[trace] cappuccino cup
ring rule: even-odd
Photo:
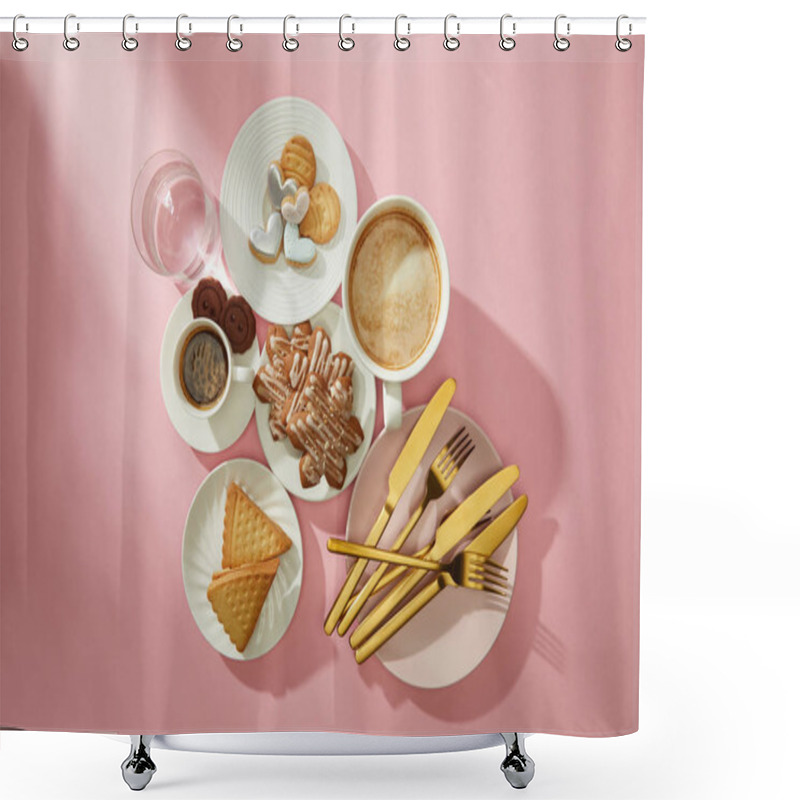
[[[210,419],[224,404],[233,382],[250,383],[255,375],[251,368],[234,365],[231,345],[221,327],[211,319],[197,317],[187,324],[178,337],[174,353],[173,372],[176,393],[189,413],[200,419]]]
[[[418,202],[406,196],[389,196],[378,201],[367,210],[357,225],[348,253],[342,293],[346,324],[355,346],[356,355],[368,370],[382,381],[384,419],[387,429],[400,427],[402,414],[402,383],[418,374],[432,358],[443,335],[449,307],[449,271],[443,242],[432,218]]]

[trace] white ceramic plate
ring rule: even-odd
[[[177,303],[166,325],[162,339],[160,358],[160,376],[162,396],[170,420],[178,433],[190,446],[199,451],[210,453],[220,452],[230,446],[241,436],[249,421],[255,407],[255,396],[250,383],[233,382],[224,404],[212,417],[205,419],[198,418],[188,411],[186,403],[176,388],[172,373],[175,348],[183,328],[193,319],[192,305],[192,292],[188,291]],[[234,354],[234,365],[257,368],[259,356],[258,341],[256,337],[250,348],[244,354]],[[231,292],[226,288],[230,297]]]
[[[510,598],[501,598],[484,592],[449,586],[441,592],[374,654],[387,669],[405,683],[422,688],[440,688],[457,682],[474,670],[491,650],[504,622]],[[491,442],[481,428],[465,414],[449,407],[420,465],[397,505],[378,545],[388,549],[424,496],[428,469],[434,457],[454,433],[464,425],[476,447],[443,497],[430,504],[400,551],[411,555],[430,542],[443,515],[463,500],[485,480],[504,466]],[[384,431],[374,442],[354,488],[347,522],[347,539],[362,543],[379,513],[387,491],[389,472],[423,408],[405,412],[400,429]],[[516,571],[517,547],[515,529],[491,557],[508,568],[508,577],[512,587]],[[492,510],[496,514],[512,501],[512,494],[508,491]],[[363,619],[375,601],[366,605],[359,618]],[[347,634],[348,639],[358,620]],[[342,557],[326,554],[330,559]]]
[[[234,660],[249,660],[265,654],[277,644],[289,626],[298,602],[303,573],[303,551],[299,525],[291,499],[272,473],[263,465],[249,459],[236,459],[223,463],[208,474],[197,490],[186,519],[183,541],[182,564],[184,587],[188,603],[198,628],[211,646],[223,655]],[[237,482],[257,505],[280,526],[292,540],[293,546],[280,557],[280,564],[252,636],[243,653],[239,653],[216,616],[206,594],[213,573],[221,569],[224,513],[227,488],[231,481]]]
[[[308,101],[293,97],[282,97],[271,101],[256,109],[239,130],[228,156],[222,180],[220,203],[221,234],[224,253],[232,277],[238,289],[260,316],[275,323],[288,324],[305,320],[317,313],[330,301],[341,283],[349,244],[357,223],[357,201],[355,177],[346,145],[332,121],[320,108]],[[282,252],[275,264],[261,263],[249,250],[249,233],[256,225],[263,225],[263,206],[269,162],[279,160],[285,143],[294,135],[303,135],[310,141],[315,152],[317,167],[316,183],[327,182],[335,189],[340,199],[341,217],[337,232],[329,243],[317,247],[317,258],[311,266],[299,269],[287,265]]]
[[[303,500],[324,501],[335,496],[352,482],[359,470],[369,448],[374,429],[376,413],[376,389],[374,376],[366,370],[355,356],[355,349],[346,326],[342,308],[330,302],[321,312],[310,319],[312,327],[322,326],[330,336],[333,353],[343,351],[352,357],[355,365],[353,376],[353,387],[354,391],[353,412],[360,422],[364,435],[364,440],[356,452],[347,458],[347,472],[344,484],[340,491],[330,487],[324,477],[316,487],[303,488],[300,482],[299,467],[300,452],[294,448],[288,438],[277,442],[273,440],[269,428],[269,404],[256,402],[256,425],[264,452],[269,466],[288,491]],[[259,367],[266,362],[266,353],[263,349],[259,363]],[[287,332],[291,334],[292,326],[287,326]]]

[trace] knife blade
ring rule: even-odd
[[[438,560],[450,550],[469,533],[475,523],[494,505],[519,477],[519,470],[517,466],[509,466],[497,472],[463,501],[458,507],[437,529],[433,546],[425,558],[432,560]],[[349,640],[352,648],[356,649],[366,641],[383,621],[426,575],[426,571],[414,570],[388,593],[370,612],[354,631]]]
[[[457,382],[452,378],[448,378],[439,388],[426,406],[408,437],[390,473],[388,481],[388,495],[379,515],[363,544],[370,546],[376,546],[400,497],[414,474],[430,444],[455,392]],[[365,559],[357,559],[348,572],[344,583],[325,621],[324,628],[326,634],[331,635],[337,626],[345,607],[369,562]]]
[[[399,610],[356,650],[355,655],[357,663],[361,664],[371,656],[406,624],[443,589],[454,584],[445,574],[441,574]],[[522,495],[511,503],[465,550],[489,557],[512,532],[527,508],[528,500],[526,495]]]

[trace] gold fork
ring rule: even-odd
[[[329,538],[327,546],[330,552],[405,566],[440,573],[444,579],[446,585],[458,586],[485,591],[503,596],[507,594],[503,589],[507,587],[508,579],[506,575],[507,568],[483,554],[466,551],[462,551],[449,562],[444,563],[406,555],[373,547],[352,543],[341,539]]]
[[[428,474],[425,497],[411,516],[405,527],[397,537],[391,547],[389,552],[396,552],[400,550],[427,506],[432,501],[440,498],[452,483],[456,475],[474,449],[474,445],[468,432],[463,425],[444,446],[432,463]],[[367,601],[388,568],[386,563],[379,565],[359,593],[353,597],[338,626],[337,631],[343,637]]]

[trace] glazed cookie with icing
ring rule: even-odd
[[[300,236],[299,227],[308,212],[310,204],[310,192],[302,185],[294,196],[284,198],[281,204],[281,211],[285,224],[283,239],[283,247],[286,260],[291,266],[303,268],[311,265],[316,257],[316,246],[310,238]]]

